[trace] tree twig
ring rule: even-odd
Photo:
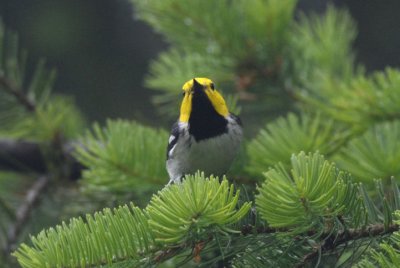
[[[374,224],[376,225],[371,225],[364,228],[354,229],[349,229],[345,231],[341,231],[334,236],[330,233],[321,234],[321,238],[324,239],[321,243],[319,247],[315,247],[312,251],[303,256],[302,261],[295,267],[305,267],[307,263],[318,257],[318,255],[328,252],[335,249],[340,246],[349,242],[364,238],[381,236],[392,233],[399,230],[399,226],[395,224],[390,225],[386,227],[382,224]],[[288,229],[284,228],[258,227],[250,225],[244,225],[241,229],[241,235],[260,234],[264,234],[281,233],[289,231]],[[159,252],[153,260],[156,264],[162,262],[176,255],[189,246],[185,245],[179,245],[181,246],[172,247]],[[311,230],[305,234],[309,236],[316,234],[316,231]],[[212,237],[208,240],[211,241]]]
[[[36,180],[32,186],[28,191],[25,197],[24,201],[17,210],[15,216],[15,221],[9,228],[7,236],[7,243],[5,248],[5,252],[8,253],[12,251],[24,226],[28,220],[31,214],[32,209],[39,200],[43,191],[44,191],[49,182],[49,178],[46,176],[42,176],[37,180]]]
[[[178,247],[172,247],[168,249],[162,251],[157,255],[156,255],[154,259],[153,259],[155,263],[160,263],[174,256],[184,249],[184,247],[182,246]]]
[[[323,239],[318,247],[316,247],[310,252],[303,256],[302,261],[295,267],[306,267],[308,262],[313,260],[321,254],[331,251],[346,243],[364,238],[381,236],[393,233],[400,230],[400,226],[396,224],[392,224],[387,227],[383,224],[374,224],[363,228],[355,229],[348,229],[340,232],[334,235],[330,232],[324,233],[319,236]],[[251,225],[246,225],[242,227],[241,232],[242,235],[259,234],[265,234],[280,233],[289,231],[288,229],[280,228],[264,227],[260,227],[256,228]],[[317,232],[310,230],[306,235],[313,235]]]
[[[267,226],[263,226],[257,227],[257,228],[252,225],[249,224],[247,225],[242,226],[241,230],[241,234],[245,235],[254,234],[260,234],[264,233],[265,234],[282,232],[286,232],[289,230],[286,228],[275,228]]]
[[[35,105],[23,92],[14,82],[8,79],[4,76],[0,74],[0,85],[3,90],[12,95],[18,100],[18,102],[22,104],[28,111],[33,112],[37,109]]]
[[[45,157],[42,153],[43,145],[35,142],[19,140],[2,139],[4,140],[0,140],[0,169],[4,170],[21,171],[28,171],[43,174],[47,172]],[[66,165],[66,169],[68,169],[67,175],[69,179],[74,180],[78,179],[80,177],[83,166],[75,159],[73,154],[75,145],[70,142],[62,145],[61,152],[62,162]]]
[[[46,171],[46,166],[44,158],[41,152],[40,145],[34,142],[18,140],[2,139],[4,140],[0,140],[0,168],[4,170],[21,171],[32,171],[44,174]]]
[[[183,244],[169,248],[157,253],[153,260],[156,263],[160,263],[178,254],[183,250],[191,248],[192,250],[192,255],[193,259],[197,262],[201,259],[200,254],[201,252],[208,243],[213,240],[213,236],[210,235],[206,240],[199,241],[193,244]]]
[[[358,240],[364,238],[381,236],[392,233],[399,230],[399,225],[395,224],[392,224],[386,227],[384,224],[374,224],[376,225],[371,225],[365,228],[357,229],[347,229],[349,230],[339,232],[335,237],[329,236],[326,240],[322,242],[320,246],[304,256],[301,262],[295,267],[305,267],[307,263],[314,259],[320,254],[333,250],[342,245],[352,241]]]
[[[297,267],[305,267],[307,263],[313,260],[321,254],[331,251],[346,243],[364,238],[381,236],[389,234],[399,230],[399,225],[395,224],[392,224],[386,227],[384,224],[374,224],[364,228],[354,229],[349,229],[341,231],[336,234],[332,234],[331,232],[324,233],[320,236],[322,240],[319,246],[315,247],[312,251],[303,256],[302,261],[295,266]],[[251,225],[246,225],[241,228],[241,235],[258,234],[263,234],[280,233],[290,231],[284,228],[260,227],[256,228]],[[316,235],[316,231],[311,230],[307,232],[308,236]]]

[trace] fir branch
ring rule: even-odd
[[[43,145],[37,142],[22,140],[0,139],[0,170],[20,171],[24,172],[28,171],[42,174],[47,172],[47,166],[42,150]],[[78,161],[74,156],[75,148],[74,144],[72,142],[68,142],[58,145],[56,145],[61,153],[60,157],[65,165],[65,172],[70,180],[75,180],[81,178],[81,172],[84,167]]]
[[[318,232],[318,230],[314,229],[308,231],[302,235],[296,235],[293,240],[300,241],[308,241],[311,237],[318,244],[310,250],[312,251],[305,252],[302,258],[300,257],[296,267],[310,267],[309,263],[312,262],[324,254],[327,255],[334,253],[339,248],[347,244],[363,239],[370,239],[382,237],[386,235],[390,235],[399,230],[399,224],[391,224],[387,226],[381,223],[376,224],[370,225],[358,228],[351,228],[339,231],[335,233],[331,231],[326,231],[322,233]],[[240,229],[243,236],[253,235],[257,237],[264,234],[279,234],[283,235],[291,230],[280,228],[273,228],[268,226],[264,227],[250,225],[243,225]],[[317,235],[321,238],[316,240],[315,237]]]
[[[42,194],[49,182],[49,178],[46,176],[41,176],[32,186],[27,193],[24,201],[17,210],[15,216],[15,221],[9,228],[7,236],[7,243],[5,248],[5,252],[8,253],[12,250],[24,226],[29,219],[31,212],[33,208],[37,203]]]
[[[201,261],[201,257],[200,255],[202,251],[206,246],[206,245],[214,239],[214,238],[215,237],[210,235],[207,239],[199,241],[194,244],[190,244],[186,243],[176,246],[173,246],[166,249],[162,251],[157,253],[153,260],[156,263],[161,263],[176,256],[182,252],[183,251],[189,249],[191,249],[192,253],[191,255],[195,261],[197,263]]]
[[[300,263],[295,267],[305,267],[307,263],[308,263],[315,259],[319,254],[323,254],[334,250],[340,246],[359,239],[377,237],[393,233],[394,232],[399,231],[399,225],[395,224],[392,224],[386,227],[384,224],[375,224],[369,226],[365,228],[354,229],[350,229],[339,232],[335,237],[330,236],[318,247],[317,247],[311,252],[305,255]]]
[[[336,244],[342,244],[351,240],[355,240],[366,237],[371,236],[376,236],[394,232],[399,230],[399,225],[395,224],[392,224],[386,227],[384,224],[374,224],[366,227],[360,228],[352,228],[345,230],[339,232],[336,237],[335,241],[331,241],[330,245]],[[250,225],[244,225],[241,229],[241,234],[245,235],[254,234],[252,233],[261,234],[282,233],[290,231],[286,228],[274,228],[266,226],[267,227],[257,227]],[[331,230],[330,232],[325,232],[320,235],[320,237],[330,237],[332,234]],[[314,235],[318,233],[316,230],[309,230],[306,234],[310,236]]]
[[[150,228],[147,222],[147,217],[142,210],[130,203],[131,204],[112,209],[107,208],[88,216],[87,214],[85,218],[73,218],[67,223],[63,222],[55,227],[41,232],[35,237],[31,237],[33,246],[29,246],[23,243],[19,247],[13,254],[15,256],[22,267],[35,267],[40,268],[45,266],[54,267],[98,267],[104,264],[108,267],[128,262],[147,262],[147,255],[154,251],[156,247],[154,239]],[[132,265],[128,267],[138,267],[138,265]]]
[[[291,173],[287,172],[281,163],[263,174],[267,178],[259,189],[259,193],[256,197],[256,206],[262,218],[268,222],[271,227],[284,228],[291,228],[293,233],[303,233],[321,224],[329,223],[332,216],[334,217],[353,209],[357,195],[356,190],[348,174],[338,170],[333,163],[326,161],[323,156],[317,153],[307,155],[303,152],[297,155],[293,155],[291,159]],[[357,213],[360,213],[357,208]]]
[[[0,167],[2,170],[23,171],[28,171],[26,170],[42,173],[46,171],[46,165],[38,143],[29,141],[20,140],[2,139],[0,142]]]
[[[400,177],[400,167],[398,164],[400,160],[400,120],[395,120],[372,125],[367,131],[360,136],[353,139],[345,146],[341,148],[340,153],[334,157],[340,167],[350,172],[355,177],[368,183],[372,183],[374,178],[381,178],[388,181],[392,176],[396,177]]]
[[[234,186],[229,184],[225,176],[220,183],[219,178],[211,176],[206,178],[203,173],[198,172],[194,175],[187,175],[182,184],[175,184],[164,188],[156,195],[154,195],[146,209],[150,219],[149,224],[152,228],[156,241],[161,243],[173,245],[185,243],[188,239],[193,242],[204,241],[204,236],[208,237],[209,233],[231,233],[232,229],[228,226],[237,222],[250,210],[251,203],[247,202],[243,203],[237,210],[236,207],[238,201],[240,190],[234,191]]]
[[[319,113],[315,114],[303,113],[297,115],[293,113],[289,113],[286,117],[281,117],[263,127],[255,138],[248,144],[249,158],[249,163],[246,169],[253,175],[258,177],[270,167],[280,162],[287,166],[290,164],[290,158],[293,153],[318,151],[325,155],[333,155],[348,140],[351,135],[351,131],[346,129],[348,127],[338,123],[331,119],[326,117]]]
[[[8,79],[3,75],[0,75],[0,83],[1,87],[0,88],[2,89],[9,94],[13,95],[21,105],[25,107],[27,111],[31,112],[35,112],[36,111],[36,107],[35,103],[32,102],[14,82]]]
[[[376,225],[371,225],[365,228],[356,228],[340,231],[334,237],[331,232],[324,232],[319,236],[325,238],[321,243],[321,246],[315,248],[304,256],[301,262],[295,267],[305,267],[307,263],[315,259],[320,254],[327,253],[336,249],[344,244],[364,238],[373,237],[377,237],[387,235],[399,230],[399,226],[395,224],[390,225],[386,228],[384,224],[374,224]],[[253,234],[257,235],[279,233],[284,233],[290,230],[283,228],[262,227],[258,227],[251,225],[245,225],[240,228],[241,234],[245,236]],[[179,254],[184,250],[189,248],[188,245],[183,244],[175,247],[170,247],[158,253],[152,260],[156,263],[161,263]],[[317,230],[311,230],[305,235],[312,236],[318,234]],[[205,244],[211,241],[212,237],[207,241],[200,241],[199,243]],[[194,251],[195,247],[193,247],[193,258],[199,255]],[[237,237],[237,233],[232,236]]]
[[[181,250],[185,249],[185,247],[183,246],[179,246],[177,247],[171,247],[167,249],[162,251],[158,254],[156,255],[154,259],[153,259],[155,263],[161,263],[177,255]]]
[[[83,173],[83,185],[85,190],[90,191],[112,191],[116,193],[123,193],[130,192],[134,189],[139,192],[152,186],[158,186],[165,183],[167,175],[165,168],[165,142],[168,137],[167,132],[160,129],[156,130],[142,125],[136,122],[124,120],[108,120],[105,127],[102,127],[98,124],[94,124],[92,131],[86,133],[85,137],[81,139],[82,146],[76,147],[75,158],[88,168]],[[107,184],[107,188],[103,187]]]
[[[254,234],[266,234],[277,233],[281,232],[281,233],[289,231],[289,229],[285,228],[275,228],[267,226],[257,226],[257,227],[250,224],[246,224],[248,225],[243,225],[240,229],[241,234],[245,236],[247,235]]]

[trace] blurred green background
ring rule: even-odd
[[[56,92],[74,96],[78,105],[90,121],[94,120],[103,121],[106,117],[136,119],[151,125],[161,124],[166,127],[172,122],[161,122],[152,107],[150,100],[152,92],[143,87],[143,81],[149,62],[168,45],[143,22],[135,20],[132,6],[128,1],[120,0],[34,0],[0,0],[0,14],[5,25],[19,34],[22,46],[29,51],[29,63],[37,62],[37,58],[46,57],[49,66],[54,67],[58,70],[58,77],[56,81]],[[298,8],[306,11],[323,11],[329,2],[348,9],[357,23],[359,32],[355,45],[358,61],[363,63],[369,71],[383,68],[386,65],[395,67],[400,65],[400,15],[400,1],[396,0],[377,1],[373,0],[338,0],[334,1],[318,0],[301,0]]]

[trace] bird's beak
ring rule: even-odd
[[[194,92],[199,92],[203,90],[203,86],[199,83],[198,82],[196,79],[193,79],[193,86],[192,88]]]

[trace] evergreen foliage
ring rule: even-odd
[[[400,267],[400,250],[399,252],[400,244],[400,232],[396,231],[398,232],[394,232],[392,236],[384,242],[380,243],[378,249],[371,249],[367,257],[365,258],[353,267],[360,268],[372,268],[378,266],[384,268]],[[399,217],[400,219],[400,211],[396,211],[395,215],[397,219],[395,223],[400,224]]]
[[[321,114],[313,115],[302,114],[298,116],[290,112],[286,118],[281,117],[270,123],[260,130],[258,134],[248,145],[249,162],[247,168],[254,176],[258,176],[267,170],[266,168],[280,162],[286,166],[289,164],[291,155],[302,151],[311,152],[318,151],[326,155],[332,154],[339,148],[341,144],[345,142],[350,133],[344,127],[339,125],[330,119],[326,120]]]
[[[159,60],[151,65],[151,70],[153,79],[147,81],[146,85],[151,88],[156,88],[161,91],[160,95],[156,95],[153,99],[154,103],[159,109],[160,114],[164,114],[176,117],[176,112],[178,105],[179,88],[180,90],[184,82],[188,80],[188,77],[192,77],[194,73],[199,74],[198,76],[209,77],[217,74],[221,82],[223,81],[221,78],[226,76],[226,80],[231,76],[228,71],[221,71],[233,64],[227,59],[204,58],[202,54],[191,53],[190,55],[186,55],[183,53],[176,50],[170,50],[161,54]]]
[[[225,232],[234,231],[225,226],[236,222],[246,214],[250,208],[250,203],[246,202],[242,204],[239,210],[236,210],[240,191],[234,192],[234,186],[229,184],[225,177],[220,184],[218,178],[212,177],[205,179],[204,174],[195,173],[197,174],[185,177],[185,182],[181,185],[173,185],[165,188],[152,198],[146,210],[150,218],[149,224],[152,226],[156,241],[166,244],[172,244],[181,243],[187,240],[196,242],[216,232]]]
[[[61,132],[67,138],[74,138],[82,129],[84,120],[72,101],[68,99],[59,97],[55,97],[51,95],[52,90],[55,78],[55,70],[47,70],[44,59],[38,62],[31,77],[27,79],[26,70],[27,53],[19,48],[18,38],[15,33],[5,30],[4,26],[0,23],[0,112],[1,136],[48,141]]]
[[[0,225],[0,262],[5,267],[17,265],[9,257],[9,251],[15,247],[15,243],[27,236],[25,228],[32,230],[32,225],[27,218],[38,195],[30,187],[44,190],[39,179],[33,181],[32,176],[37,177],[39,176],[29,169],[18,159],[14,159],[13,152],[9,152],[7,148],[21,140],[38,142],[37,148],[41,150],[39,158],[45,158],[45,168],[54,171],[52,176],[56,177],[58,174],[62,174],[67,164],[61,160],[62,143],[67,139],[77,137],[84,125],[83,118],[73,101],[69,98],[52,94],[56,71],[47,69],[44,59],[39,61],[28,75],[27,58],[27,52],[20,48],[17,35],[13,32],[8,30],[0,23],[0,129],[1,145],[6,147],[0,149],[0,160],[18,166],[20,170],[24,170],[24,174],[9,172],[0,172]],[[23,155],[23,153],[30,154],[29,150],[25,152],[23,148],[19,148],[18,154]],[[25,190],[28,194],[25,199],[22,194]],[[39,159],[31,159],[32,163],[40,161]],[[41,220],[37,225],[44,224]],[[1,168],[5,168],[2,161]],[[63,165],[61,169],[58,165]],[[50,216],[54,217],[54,213]]]
[[[374,125],[361,136],[353,139],[341,151],[337,159],[338,164],[344,169],[349,171],[356,177],[366,182],[370,182],[376,178],[388,179],[393,176],[397,178],[400,178],[400,122],[398,121],[394,121],[390,122],[386,122]]]
[[[16,213],[13,206],[13,202],[15,202],[15,197],[14,199],[11,193],[15,191],[20,181],[24,179],[17,175],[9,172],[0,172],[0,219],[1,217],[0,224],[0,248],[3,249],[6,247],[7,242],[7,238],[5,234],[7,233],[7,229],[11,222],[15,220],[16,216]],[[0,262],[6,263],[5,256],[0,255]]]
[[[34,114],[27,117],[19,123],[14,130],[15,135],[19,137],[41,141],[48,141],[54,139],[60,134],[66,139],[76,138],[82,131],[84,127],[85,121],[80,113],[77,109],[73,100],[69,98],[60,96],[55,96],[42,105],[37,106]]]
[[[322,75],[319,79],[321,85],[310,86],[308,91],[303,92],[302,97],[306,103],[319,110],[326,112],[329,116],[345,122],[353,124],[358,128],[364,129],[373,123],[388,120],[398,119],[399,115],[399,88],[400,74],[398,70],[388,68],[384,71],[379,71],[374,73],[368,77],[362,74],[358,74],[349,81],[336,79],[327,75]]]
[[[293,77],[292,85],[298,87],[304,90],[311,91],[318,97],[322,95],[327,98],[333,97],[335,91],[331,88],[324,87],[321,83],[321,77],[326,75],[338,82],[346,82],[353,77],[355,71],[359,71],[360,66],[355,67],[354,56],[351,46],[356,36],[356,27],[348,12],[328,6],[324,16],[314,14],[306,15],[302,14],[298,23],[293,24],[292,32],[289,36],[290,40],[290,49],[288,50],[291,64],[289,68],[290,72],[289,78]],[[327,90],[332,89],[332,91]]]
[[[23,267],[78,267],[97,266],[119,262],[128,258],[138,260],[142,259],[154,246],[154,239],[147,223],[147,218],[140,209],[131,204],[114,209],[105,209],[101,212],[95,213],[94,216],[87,215],[85,221],[81,218],[72,218],[68,224],[63,222],[62,225],[40,232],[37,237],[32,237],[33,248],[23,243],[15,254]]]
[[[71,267],[98,264],[121,265],[128,261],[143,265],[160,262],[179,254],[186,248],[194,248],[193,258],[207,257],[210,250],[221,250],[222,241],[215,243],[209,243],[214,239],[220,239],[219,234],[228,235],[229,242],[224,248],[226,256],[241,256],[240,260],[234,258],[231,263],[255,263],[259,254],[267,258],[266,263],[284,264],[300,262],[303,255],[317,244],[328,243],[332,237],[336,236],[339,242],[347,237],[346,230],[357,234],[372,224],[377,223],[393,228],[392,212],[400,208],[400,194],[395,183],[391,194],[393,201],[389,203],[385,196],[382,185],[378,183],[377,188],[381,194],[379,206],[385,207],[382,213],[363,188],[353,184],[349,176],[338,170],[318,153],[306,155],[301,153],[292,157],[292,173],[291,177],[282,167],[276,167],[265,174],[266,180],[261,187],[255,201],[261,217],[267,221],[262,223],[267,229],[259,228],[247,237],[245,229],[256,223],[249,220],[240,221],[250,209],[250,202],[241,202],[238,208],[239,193],[224,179],[220,183],[218,178],[206,178],[201,174],[186,177],[182,184],[169,186],[158,192],[143,211],[131,205],[131,210],[126,206],[114,210],[106,209],[101,213],[86,216],[86,221],[79,219],[73,219],[70,224],[47,230],[32,238],[33,248],[23,244],[15,254],[21,264],[27,267],[39,267],[47,262],[50,267]],[[281,256],[283,249],[288,250],[284,255],[289,254],[286,258]],[[340,255],[345,253],[347,248],[342,248]],[[326,254],[338,254],[334,250]],[[215,262],[219,257],[210,259]],[[123,232],[132,232],[129,236]],[[293,243],[294,235],[298,239]],[[265,249],[270,252],[265,255]]]
[[[283,101],[275,94],[282,95],[279,89],[279,77],[283,69],[282,57],[288,45],[290,25],[293,21],[293,12],[296,4],[295,0],[271,1],[255,0],[245,1],[241,0],[234,3],[227,1],[195,1],[185,2],[172,0],[168,1],[133,1],[139,18],[145,20],[166,38],[174,47],[162,54],[150,67],[150,75],[147,80],[147,84],[150,88],[160,91],[159,95],[154,98],[156,104],[161,105],[160,112],[175,115],[177,104],[176,92],[182,85],[182,81],[186,81],[194,75],[198,76],[213,77],[214,82],[221,87],[224,92],[237,95],[241,99],[251,102],[252,113],[263,111],[272,111],[276,106],[276,102]],[[274,79],[262,80],[269,86],[265,89],[260,83],[254,83],[249,91],[246,84],[253,84],[253,80],[266,74]],[[264,105],[269,100],[269,106]]]
[[[236,230],[228,229],[230,225],[240,220],[250,210],[250,203],[245,203],[236,211],[239,194],[239,190],[234,194],[234,187],[225,179],[220,183],[218,178],[205,178],[203,174],[198,174],[186,177],[182,184],[167,187],[154,196],[144,211],[140,210],[131,203],[112,210],[108,208],[91,216],[87,215],[85,219],[79,218],[73,218],[69,222],[41,232],[35,237],[31,237],[33,248],[24,244],[14,253],[22,267],[80,267],[109,265],[117,267],[128,263],[135,266],[148,265],[160,258],[160,251],[171,245],[180,247],[190,245],[207,240],[217,232],[230,232]]]
[[[140,191],[152,185],[160,185],[164,184],[167,177],[167,173],[165,169],[165,153],[166,143],[168,136],[167,132],[163,130],[157,130],[143,126],[135,122],[130,122],[122,120],[108,120],[104,129],[98,124],[93,125],[92,131],[88,131],[76,148],[76,155],[80,162],[89,169],[83,170],[83,178],[82,183],[87,191],[110,191],[115,193],[119,192]]]
[[[290,175],[281,164],[265,173],[266,180],[259,189],[260,194],[256,198],[257,208],[263,218],[268,222],[271,227],[286,228],[293,228],[293,232],[303,232],[312,228],[333,228],[328,226],[334,224],[334,218],[340,215],[347,217],[345,210],[350,211],[355,214],[361,214],[356,190],[357,186],[353,185],[348,175],[337,170],[333,164],[326,161],[320,154],[308,155],[301,153],[297,156],[292,156],[291,163],[291,170]],[[352,218],[352,221],[362,216],[358,215]],[[355,221],[350,224],[356,224]]]

